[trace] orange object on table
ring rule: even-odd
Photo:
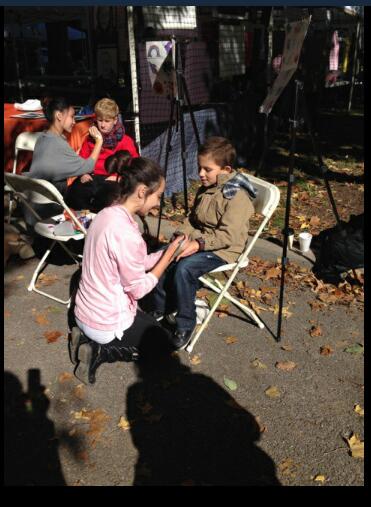
[[[45,130],[49,127],[46,118],[40,119],[10,118],[12,115],[24,113],[24,111],[18,110],[11,104],[4,104],[4,172],[11,172],[13,168],[15,141],[18,135],[25,131],[35,132]],[[77,152],[79,151],[88,132],[93,115],[76,123],[73,128],[71,134],[66,134],[66,137],[73,150]],[[32,152],[21,150],[18,154],[16,173],[19,174],[23,171],[32,159]],[[37,112],[43,112],[41,110]]]

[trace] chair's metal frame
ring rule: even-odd
[[[251,175],[247,176],[258,192],[257,196],[253,201],[255,212],[263,216],[263,219],[253,237],[247,243],[247,247],[236,263],[221,266],[208,273],[209,276],[213,273],[226,271],[234,269],[224,286],[217,278],[210,281],[206,274],[198,278],[205,285],[219,294],[207,317],[189,343],[185,350],[190,353],[193,349],[196,343],[207,326],[214,313],[218,307],[223,297],[230,301],[234,304],[256,322],[261,330],[265,327],[263,323],[252,309],[243,304],[227,292],[241,267],[242,268],[248,266],[248,257],[256,242],[276,208],[280,199],[280,192],[277,186]]]
[[[32,132],[26,131],[19,134],[16,139],[15,144],[14,161],[13,163],[12,174],[16,174],[17,165],[18,161],[18,154],[20,150],[29,151],[34,151],[35,146],[38,139],[42,132]],[[11,219],[13,204],[13,199],[12,192],[10,192],[9,202],[9,206],[8,223],[10,223]],[[7,191],[10,191],[9,187],[4,189]]]
[[[66,305],[70,305],[70,298],[67,300],[63,300],[36,288],[37,279],[44,266],[48,263],[46,261],[57,242],[78,266],[83,256],[72,252],[62,243],[72,240],[82,240],[86,235],[87,231],[64,201],[63,197],[53,184],[45,180],[31,178],[6,172],[4,176],[6,183],[17,198],[19,198],[34,216],[38,220],[34,226],[34,230],[38,234],[53,241],[41,259],[32,276],[31,281],[28,287],[28,291],[33,291],[44,296]],[[57,215],[43,220],[31,205],[40,202],[40,195],[45,203],[55,203],[60,205],[68,214],[79,233],[74,232],[68,235],[56,235],[54,232],[55,226],[66,220],[63,214]]]

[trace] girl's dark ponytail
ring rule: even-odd
[[[152,194],[160,185],[163,177],[163,172],[160,166],[155,162],[147,158],[141,157],[136,158],[132,158],[129,164],[122,168],[122,176],[120,183],[121,199],[125,199],[133,193],[138,185],[143,184],[148,187],[147,195]]]
[[[42,105],[44,114],[49,123],[53,123],[54,119],[54,115],[56,111],[62,112],[69,109],[71,107],[73,107],[72,103],[68,100],[62,97],[53,98],[51,97],[45,97],[42,101]]]

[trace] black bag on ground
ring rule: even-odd
[[[317,278],[319,278],[328,283],[339,283],[342,279],[341,274],[349,270],[364,267],[364,214],[356,216],[352,214],[348,223],[341,221],[341,227],[337,226],[323,231],[312,239],[312,249],[316,256],[316,261],[313,267],[313,272]]]

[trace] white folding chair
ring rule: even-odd
[[[256,322],[259,328],[263,329],[264,325],[254,311],[239,301],[228,293],[229,288],[236,276],[240,268],[247,267],[249,260],[249,255],[257,240],[275,210],[280,200],[280,192],[277,186],[251,175],[248,175],[250,181],[257,190],[257,196],[253,201],[255,212],[262,215],[262,220],[257,230],[252,238],[248,240],[245,251],[241,255],[236,263],[221,266],[208,273],[208,275],[219,272],[233,270],[233,271],[224,286],[218,279],[210,280],[205,274],[199,278],[202,283],[219,294],[207,317],[185,349],[190,353],[203,332],[221,301],[223,297],[230,301],[234,304]]]
[[[69,305],[71,299],[63,300],[40,290],[35,286],[37,279],[56,243],[58,243],[73,260],[76,264],[80,264],[78,259],[82,259],[81,255],[71,252],[64,243],[71,239],[76,240],[82,240],[86,234],[86,230],[66,204],[62,196],[52,183],[41,179],[34,179],[21,175],[5,173],[4,177],[7,184],[16,197],[20,199],[37,220],[34,226],[35,233],[53,241],[46,251],[35,270],[30,283],[28,287],[28,291],[34,291],[38,293],[63,304]],[[52,203],[60,205],[67,213],[72,221],[66,221],[64,214],[59,214],[43,220],[35,209],[40,203],[45,204],[50,204]]]
[[[30,132],[26,131],[19,134],[16,139],[15,144],[14,160],[13,165],[12,174],[16,174],[17,165],[18,159],[18,154],[20,150],[29,151],[34,151],[35,145],[37,140],[41,134],[41,132]],[[13,203],[12,193],[10,193],[9,202],[9,208],[8,223],[10,223],[12,211]],[[10,191],[10,189],[5,186],[5,191]]]

